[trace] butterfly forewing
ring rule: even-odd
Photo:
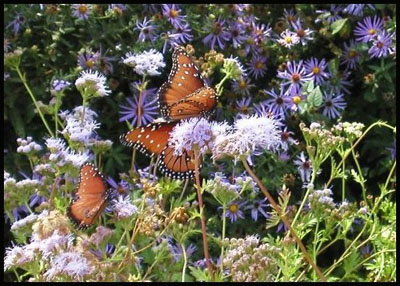
[[[162,123],[153,123],[148,125],[144,127],[139,127],[132,130],[127,133],[121,137],[121,142],[126,145],[137,149],[142,152],[151,156],[160,154],[167,144],[169,135],[173,128],[176,124],[176,122],[164,122]]]
[[[67,213],[71,220],[77,224],[81,228],[87,227],[94,223],[106,207],[108,197],[107,186],[102,175],[98,171],[92,164],[86,164],[81,167],[80,174],[80,181],[73,200],[68,208]]]
[[[174,51],[172,59],[173,62],[171,71],[167,81],[161,87],[158,93],[160,108],[162,115],[168,117],[167,111],[169,106],[184,98],[188,95],[205,86],[205,84],[197,67],[186,52],[182,48],[178,47]]]

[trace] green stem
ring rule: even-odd
[[[48,132],[51,136],[52,137],[54,137],[54,135],[50,128],[39,107],[34,95],[28,85],[25,78],[22,74],[18,66],[16,69],[16,70],[18,74],[26,89],[31,97],[32,101],[33,101],[38,112]]]
[[[387,189],[388,185],[390,181],[390,179],[392,176],[396,168],[396,161],[394,161],[393,165],[386,180],[384,187],[384,189]]]
[[[222,225],[222,241],[221,254],[220,258],[221,264],[220,262],[221,273],[223,273],[223,266],[224,248],[224,243],[226,228],[226,204],[225,204],[221,207],[223,207],[223,211],[222,216],[223,216]]]
[[[182,251],[184,259],[184,264],[182,272],[182,282],[185,282],[185,277],[187,265],[187,257],[185,247],[183,243],[181,243]]]
[[[343,174],[342,179],[342,202],[344,201],[346,196],[345,193],[345,175],[344,177],[346,169],[345,168],[345,162],[347,161],[343,160],[342,163],[342,170]]]
[[[229,78],[229,76],[227,73],[224,78],[215,86],[217,95],[220,96],[222,92],[222,86],[225,81]]]
[[[357,168],[357,170],[359,174],[361,180],[359,182],[362,188],[363,201],[367,202],[366,193],[366,187],[365,189],[364,179],[360,165],[357,158],[353,148],[352,151],[352,155]]]

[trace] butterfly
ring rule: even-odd
[[[110,190],[108,190],[104,177],[91,163],[87,163],[81,166],[79,183],[74,195],[74,198],[67,210],[68,217],[81,229],[85,229],[94,223],[104,210],[110,197]]]
[[[195,167],[193,162],[194,156],[193,152],[185,152],[181,155],[175,155],[172,147],[168,145],[168,140],[171,132],[176,125],[183,119],[192,117],[207,116],[214,108],[217,102],[216,92],[205,83],[198,68],[182,47],[177,46],[174,51],[172,57],[172,67],[168,79],[160,88],[158,92],[158,97],[159,105],[162,116],[166,118],[167,122],[153,123],[146,126],[133,129],[125,134],[121,135],[120,140],[123,144],[134,148],[150,156],[160,155],[158,166],[163,174],[176,179],[185,179],[193,177]]]

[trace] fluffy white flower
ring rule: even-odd
[[[31,224],[37,220],[38,216],[38,215],[33,213],[28,216],[13,223],[11,227],[11,231],[15,231],[27,225]]]
[[[150,51],[145,51],[141,53],[135,54],[128,52],[125,56],[125,58],[122,58],[124,64],[128,65],[128,66],[133,68],[137,74],[142,75],[147,74],[151,76],[160,75],[159,69],[165,67],[165,63],[162,54],[153,49],[148,50]]]
[[[110,91],[106,85],[106,77],[97,71],[87,70],[88,71],[83,71],[80,73],[80,77],[75,81],[75,85],[80,92],[85,92],[87,96],[99,96],[101,97],[109,95]]]
[[[120,219],[128,218],[129,217],[136,213],[138,209],[136,206],[132,204],[130,200],[130,196],[118,196],[118,199],[114,199],[112,202],[113,208],[116,213],[117,218]]]

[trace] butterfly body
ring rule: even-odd
[[[67,215],[80,229],[84,229],[93,224],[102,213],[106,207],[110,194],[103,176],[92,164],[88,163],[82,166],[80,170],[80,177],[78,186],[75,192],[73,200],[67,210]]]
[[[144,127],[138,127],[120,136],[120,141],[127,146],[132,147],[152,157],[156,155],[160,156],[158,162],[161,172],[170,177],[177,179],[182,179],[193,178],[195,166],[193,162],[194,154],[191,150],[179,155],[175,154],[174,149],[168,145],[168,141],[170,134],[175,126],[183,119],[194,117],[209,116],[217,103],[217,96],[215,90],[207,85],[203,79],[198,68],[187,53],[180,47],[176,47],[172,56],[172,67],[168,79],[160,88],[158,92],[158,98],[161,115],[168,120],[165,122],[150,124]]]

